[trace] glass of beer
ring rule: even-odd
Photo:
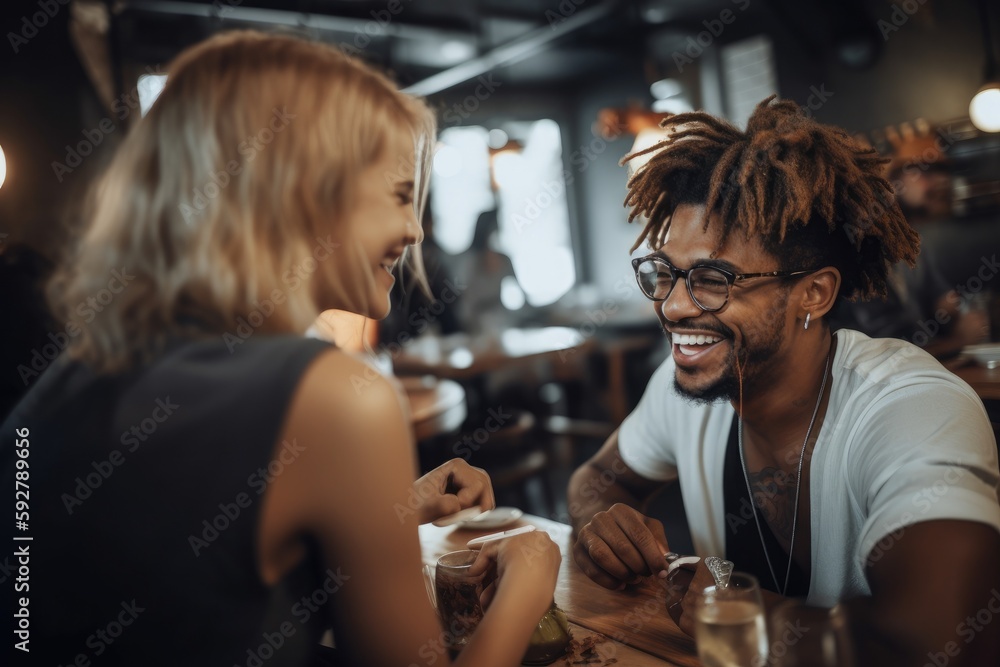
[[[769,644],[765,621],[765,612],[758,582],[752,575],[734,571],[727,587],[711,586],[700,591],[695,603],[695,636],[699,657],[704,667],[763,667],[767,662]]]

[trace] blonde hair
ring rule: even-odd
[[[413,137],[415,164],[398,166],[414,173],[416,215],[419,219],[425,200],[436,121],[424,102],[401,93],[386,77],[331,47],[290,37],[240,31],[216,36],[181,53],[172,65],[164,90],[145,118],[137,123],[91,195],[88,226],[72,258],[49,287],[57,313],[68,321],[84,319],[67,352],[99,372],[116,372],[156,353],[171,335],[200,332],[232,335],[242,324],[271,331],[304,332],[326,305],[317,303],[318,292],[337,294],[344,308],[360,311],[367,305],[353,302],[363,290],[344,285],[342,275],[371,283],[375,278],[342,223],[358,185],[358,173],[380,159],[394,132]],[[93,303],[94,295],[107,293],[111,275],[124,276],[126,284],[107,302]],[[419,276],[423,272],[418,252],[412,259]]]

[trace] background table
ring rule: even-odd
[[[972,362],[956,367],[952,366],[951,370],[959,377],[969,384],[983,400],[1000,400],[1000,368],[989,369]]]
[[[448,336],[429,336],[417,339],[407,345],[393,360],[394,373],[401,376],[430,374],[437,377],[463,380],[511,365],[544,360],[565,360],[567,356],[591,344],[579,331],[566,327],[543,327],[541,328],[509,329],[490,335],[453,334]]]
[[[466,401],[466,393],[462,386],[456,382],[448,380],[439,380],[431,377],[421,378],[407,377],[399,379],[406,393],[410,409],[411,421],[416,439],[420,440],[452,432],[459,428],[467,416]]]
[[[517,525],[531,524],[547,532],[559,546],[563,559],[554,598],[570,620],[574,638],[578,641],[592,635],[605,640],[596,649],[602,660],[593,663],[593,667],[609,664],[633,667],[672,665],[695,667],[699,665],[693,640],[678,629],[666,612],[666,595],[664,584],[658,580],[651,580],[623,591],[610,591],[597,585],[582,573],[572,561],[569,526],[527,514]],[[478,531],[428,526],[420,526],[421,547],[425,563],[433,565],[441,554],[465,548],[469,539],[495,531]],[[569,665],[564,658],[555,665]]]

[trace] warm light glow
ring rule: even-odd
[[[973,98],[970,104],[969,113],[972,123],[980,130],[986,132],[1000,132],[1000,83],[994,82],[982,87]]]
[[[663,128],[651,127],[642,130],[638,133],[630,153],[634,153],[651,147],[664,141],[668,136],[667,132]],[[649,153],[632,159],[628,163],[629,174],[633,174],[646,164],[647,164],[652,157],[653,153]]]
[[[1,188],[5,180],[7,169],[6,161],[4,153],[1,146],[0,148],[0,186]]]

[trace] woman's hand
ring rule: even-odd
[[[470,507],[478,505],[485,511],[493,509],[496,505],[490,478],[484,470],[470,466],[465,460],[457,458],[449,461],[436,468],[414,482],[413,489],[420,502],[417,512],[420,524],[428,523]]]
[[[484,608],[503,598],[518,605],[518,610],[529,618],[538,619],[550,608],[562,558],[559,548],[545,531],[536,531],[485,543],[478,558],[469,569],[471,577],[486,572],[488,577],[481,597]]]

